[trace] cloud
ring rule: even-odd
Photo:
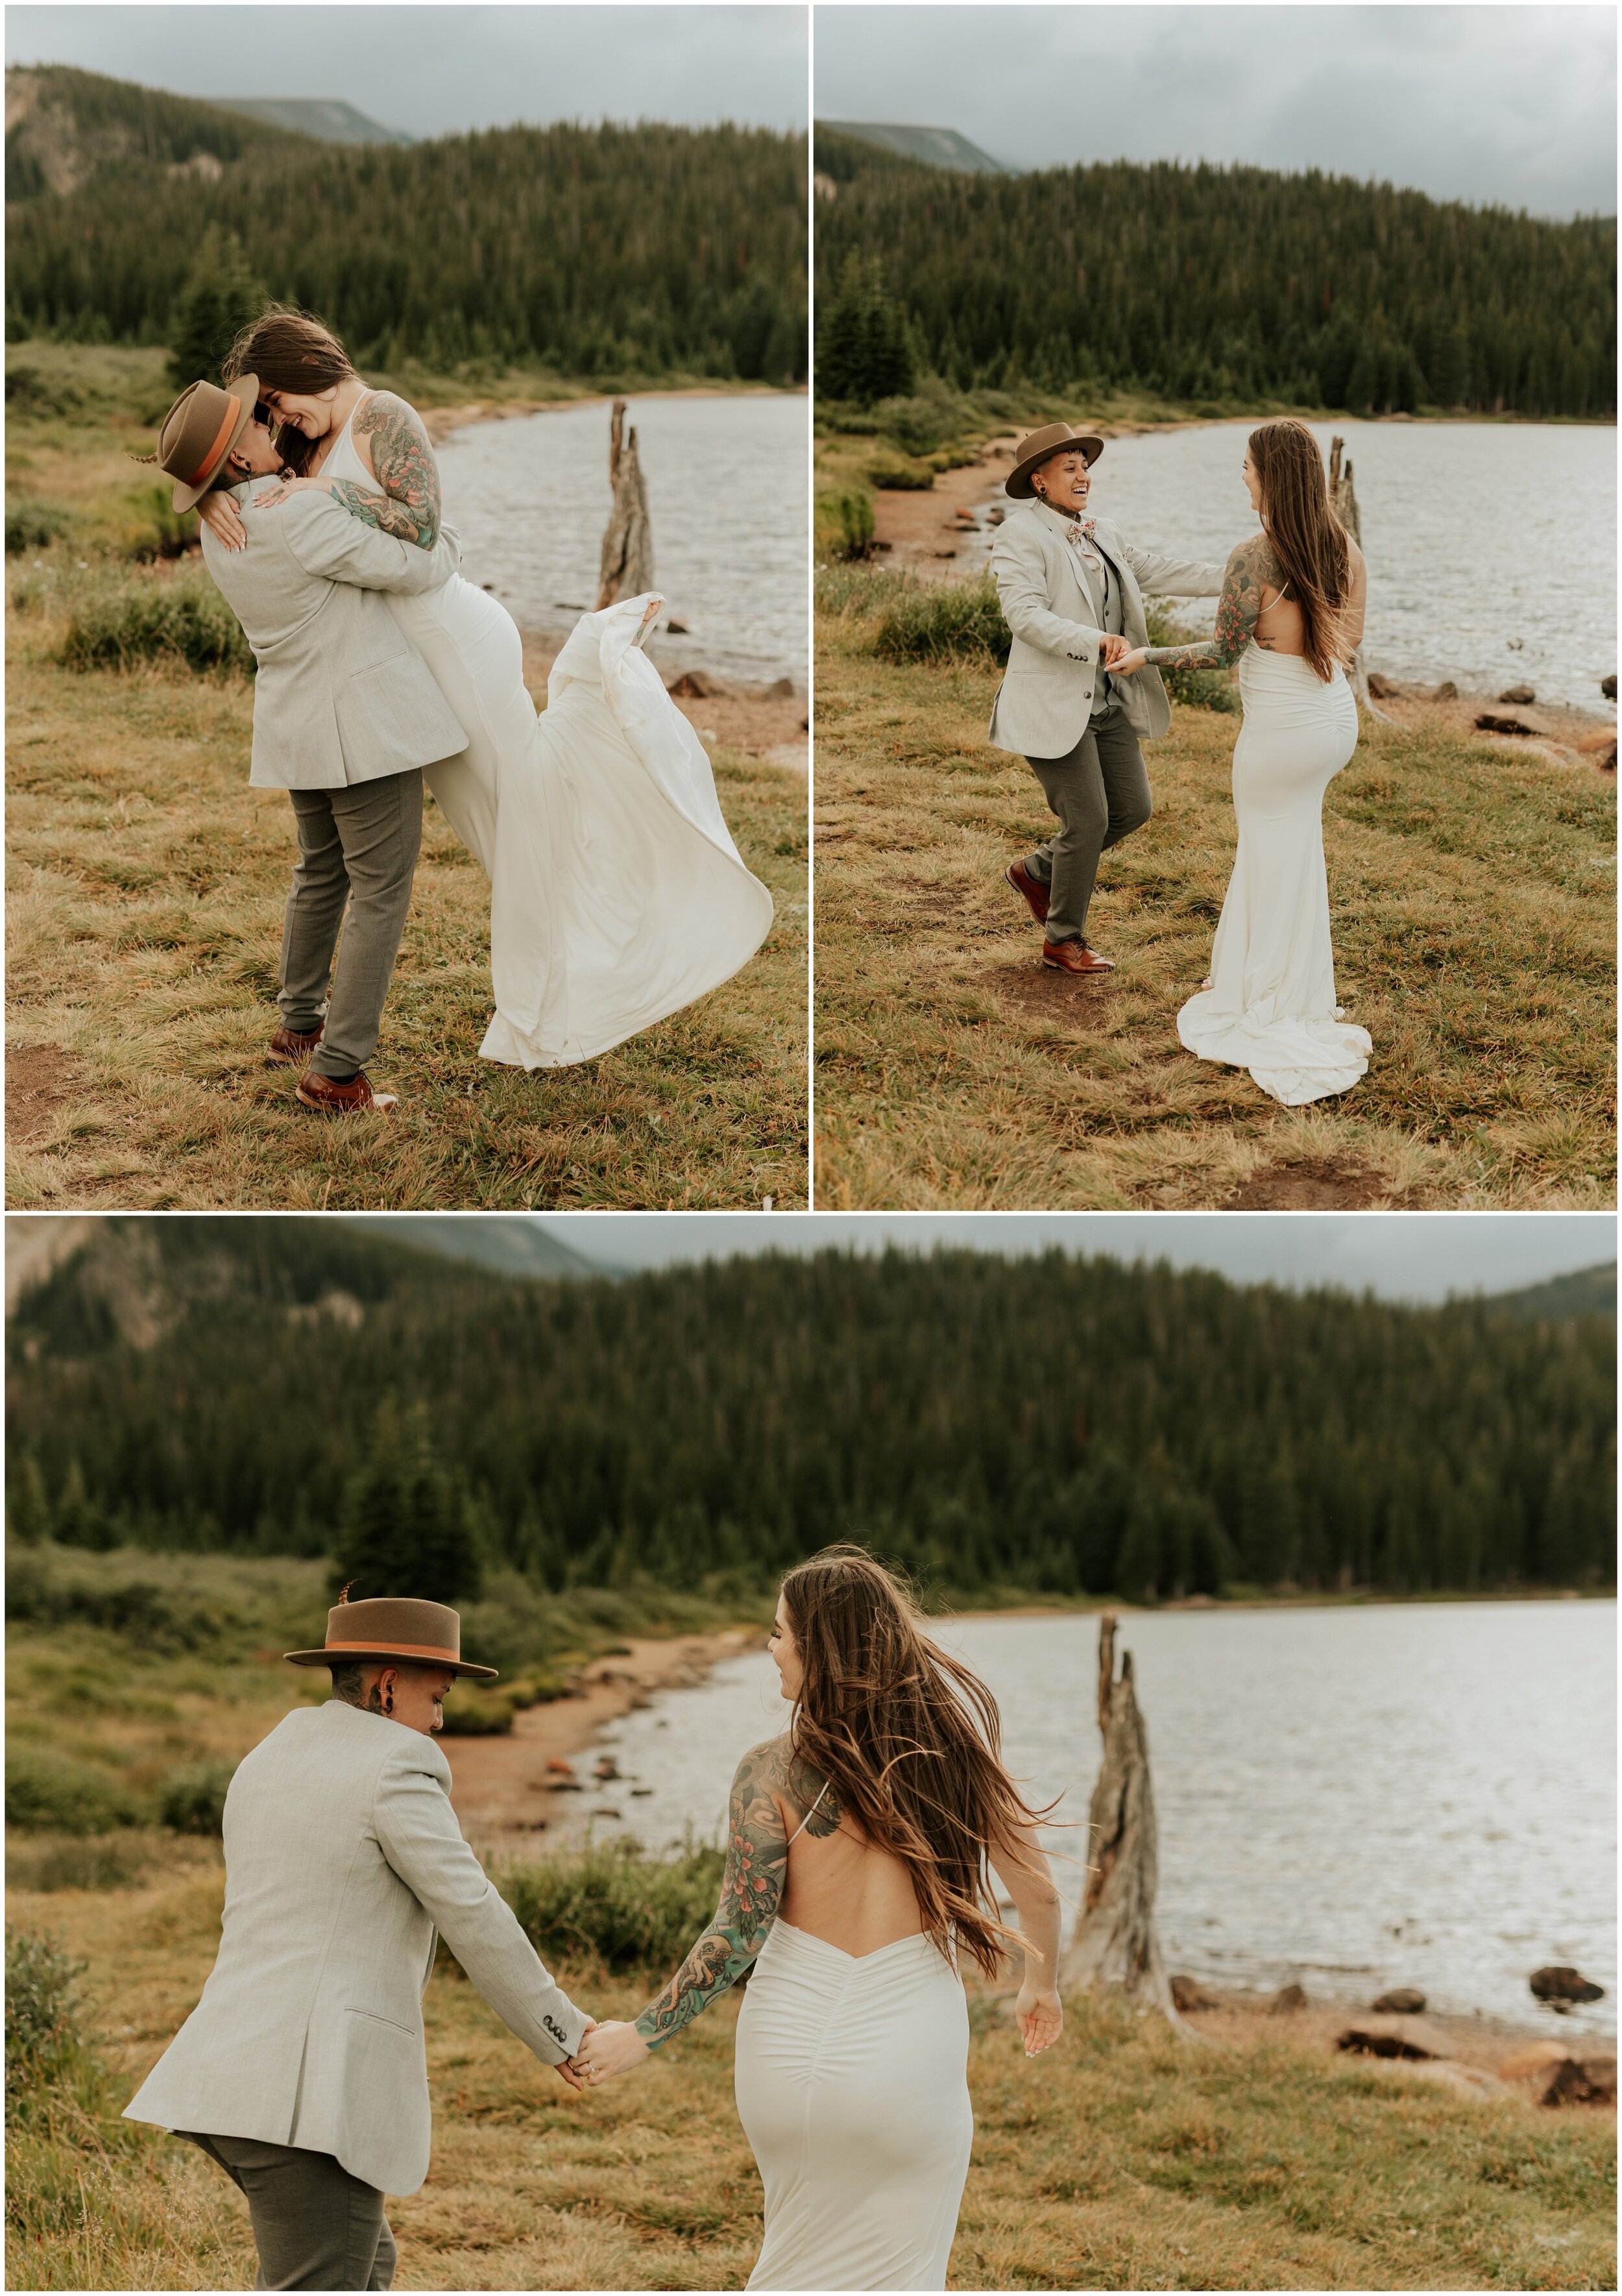
[[[418,137],[525,122],[649,119],[696,127],[727,120],[784,130],[806,125],[807,13],[800,5],[679,5],[167,6],[14,6],[5,11],[6,59],[11,62],[61,62],[193,96],[258,95],[342,98],[381,123]]]
[[[1502,204],[1551,217],[1616,210],[1616,12],[1609,6],[819,6],[815,29],[816,116],[953,127],[1006,163],[1025,169],[1118,158],[1251,164],[1384,179],[1442,198]]]

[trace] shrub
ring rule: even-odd
[[[37,499],[21,499],[6,507],[4,549],[8,555],[45,547],[70,529],[73,522],[71,512],[61,504]]]
[[[545,1860],[508,1866],[496,1876],[502,1890],[542,1959],[572,1957],[597,1963],[609,1972],[643,1967],[665,1972],[676,1967],[715,1912],[725,1863],[720,1849],[693,1844],[665,1856],[651,1856],[634,1842],[597,1843]]]
[[[870,465],[865,475],[870,484],[883,490],[894,491],[929,490],[933,488],[936,472],[926,464],[885,460]]]
[[[874,505],[871,496],[863,488],[853,488],[834,497],[831,505],[839,522],[840,540],[839,554],[848,561],[864,559],[871,548],[875,530]]]
[[[82,2007],[77,1987],[85,1965],[70,1959],[57,1942],[44,1935],[8,1925],[6,1931],[5,1984],[6,2119],[24,2118],[43,2092],[65,2085],[94,2062],[79,2025]]]
[[[131,668],[153,661],[177,662],[196,670],[253,670],[253,655],[236,619],[206,574],[188,571],[172,578],[131,575],[107,578],[81,588],[71,607],[68,628],[58,651],[57,660],[70,669]]]
[[[71,1890],[112,1891],[136,1885],[151,1863],[152,1850],[147,1841],[127,1835],[45,1841],[7,1851],[6,1877],[11,1887],[44,1894]]]
[[[8,414],[13,416],[47,416],[76,411],[86,395],[75,381],[64,375],[48,375],[31,361],[20,360],[6,366],[5,398]]]
[[[215,1837],[222,1834],[224,1806],[236,1765],[217,1760],[208,1760],[177,1768],[167,1776],[159,1791],[158,1813],[162,1823],[175,1833]]]
[[[956,582],[897,581],[880,615],[872,636],[872,651],[881,659],[897,662],[958,660],[999,664],[1007,660],[1011,639],[993,580],[988,574]]]
[[[201,530],[196,512],[176,512],[171,488],[166,485],[152,485],[131,490],[115,529],[114,541],[119,554],[142,564],[180,558],[192,547]]]
[[[46,1831],[79,1835],[95,1835],[139,1822],[141,1812],[123,1783],[105,1768],[53,1748],[25,1746],[7,1748],[5,1773],[5,1816],[9,1824],[28,1831]]]

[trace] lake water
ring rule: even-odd
[[[1540,1964],[1569,1963],[1608,1989],[1605,2000],[1561,2021],[1600,2032],[1616,2030],[1615,1604],[1553,1602],[1125,1615],[1118,1644],[1132,1652],[1151,1747],[1160,1847],[1159,1931],[1167,1965],[1214,1982],[1267,1989],[1294,1980],[1316,1997],[1364,2004],[1392,1984],[1417,1984],[1437,2008],[1557,2021],[1533,2002],[1525,1980]],[[608,1789],[627,1830],[651,1847],[694,1834],[718,1841],[732,1772],[743,1750],[784,1726],[774,1668],[764,1651],[723,1664],[701,1687],[669,1693],[605,1734],[627,1781]],[[987,1680],[1001,1705],[1007,1759],[1036,1800],[1064,1796],[1061,1816],[1084,1826],[1100,1751],[1094,1715],[1096,1620],[1081,1617],[954,1620],[940,1637]],[[1085,1835],[1055,1832],[1053,1847],[1079,1857]],[[1059,1867],[1066,1896],[1079,1895],[1076,1868]]]
[[[1342,422],[1311,425],[1327,454],[1332,435],[1343,436],[1352,463],[1370,579],[1364,657],[1369,668],[1401,678],[1497,693],[1511,684],[1529,683],[1541,701],[1568,702],[1614,718],[1598,688],[1617,668],[1617,435],[1613,428],[1532,424]],[[1258,527],[1240,472],[1251,422],[1110,439],[1097,464],[1089,506],[1146,545],[1218,560]],[[1202,610],[1187,601],[1190,619]]]
[[[648,491],[657,585],[691,635],[657,636],[648,650],[667,674],[693,665],[752,682],[790,676],[803,686],[807,674],[807,399],[801,394],[634,397],[628,403]],[[524,630],[562,636],[596,600],[602,541],[612,503],[608,477],[610,407],[601,401],[562,410],[463,426],[438,449],[446,511],[463,539],[465,577],[493,590]]]

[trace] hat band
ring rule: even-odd
[[[328,1642],[323,1646],[325,1652],[377,1655],[380,1645],[386,1644],[389,1654],[438,1660],[455,1666],[462,1663],[459,1652],[435,1646],[416,1645],[396,1641],[385,1635],[370,1641],[357,1642]]]
[[[186,483],[195,486],[202,484],[215,469],[228,441],[240,413],[240,403],[233,398],[229,402],[226,414],[218,433],[199,465]]]

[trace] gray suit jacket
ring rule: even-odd
[[[448,1799],[450,1767],[431,1738],[336,1699],[289,1714],[236,1770],[224,1819],[226,1884],[220,1951],[199,2003],[125,2112],[169,2129],[242,2137],[332,2154],[356,2177],[385,2192],[406,2195],[421,2186],[430,2164],[430,2114],[421,2007],[439,1931],[471,1982],[515,2034],[548,2066],[577,2051],[586,2021],[556,1985],[461,1834]]]
[[[1068,538],[1069,519],[1034,500],[1010,515],[999,529],[991,552],[991,568],[1013,643],[987,733],[992,745],[1030,757],[1050,758],[1066,756],[1081,738],[1090,717],[1099,665],[1102,598],[1094,596],[1078,552]],[[1109,557],[1121,581],[1124,635],[1131,647],[1147,643],[1147,629],[1142,592],[1217,596],[1225,585],[1225,565],[1174,559],[1129,545],[1112,521],[1093,521],[1094,545]],[[1142,738],[1159,738],[1170,727],[1169,706],[1158,669],[1147,666],[1113,685],[1129,723]]]
[[[425,766],[462,751],[468,740],[417,650],[400,629],[380,592],[417,594],[439,587],[460,569],[458,537],[444,528],[434,552],[403,543],[355,517],[328,496],[300,492],[279,508],[258,510],[252,500],[270,481],[259,477],[231,489],[248,530],[247,548],[228,552],[204,526],[201,545],[208,569],[242,626],[257,661],[250,785],[294,789],[338,788]]]

